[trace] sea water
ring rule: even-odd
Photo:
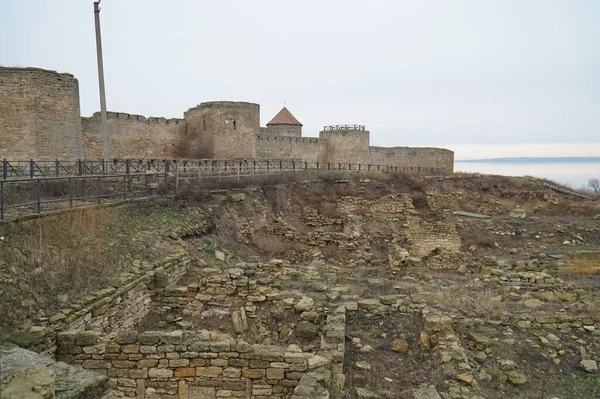
[[[594,162],[578,162],[552,161],[536,162],[531,160],[527,161],[509,161],[503,160],[502,162],[486,161],[479,162],[475,161],[455,161],[455,172],[467,172],[513,176],[530,176],[549,179],[562,184],[568,185],[575,189],[587,187],[589,179],[596,178],[600,179],[600,161]]]

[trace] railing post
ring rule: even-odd
[[[33,159],[30,159],[29,166],[30,178],[33,178],[34,176],[34,163]]]
[[[170,164],[168,160],[166,160],[164,161],[165,179],[164,183],[165,185],[165,194],[167,194],[168,190],[168,178],[170,166]]]
[[[0,221],[4,221],[4,181],[2,180],[0,180]]]
[[[73,208],[73,190],[72,179],[70,178],[69,177],[68,182],[69,198],[70,208]]]
[[[4,180],[6,180],[8,176],[8,162],[5,158],[3,161],[2,176]]]
[[[57,160],[55,160],[55,174],[57,178],[59,175],[59,161]]]
[[[100,175],[98,178],[98,196],[97,201],[98,199],[98,205],[101,205],[102,186],[102,178]]]
[[[37,213],[40,214],[41,212],[41,183],[40,179],[37,179],[36,190],[36,197],[37,209]]]

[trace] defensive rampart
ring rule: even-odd
[[[108,129],[110,136],[111,157],[118,159],[169,159],[182,158],[182,151],[181,140],[185,133],[186,124],[184,119],[157,117],[147,117],[125,113],[108,112]],[[86,159],[102,159],[102,144],[100,112],[96,112],[92,117],[81,118],[83,135],[83,152]]]
[[[364,125],[326,125],[317,138],[302,137],[302,125],[285,107],[264,127],[260,128],[260,106],[256,103],[224,101],[202,102],[184,113],[184,119],[176,118],[149,117],[117,112],[108,112],[108,130],[110,141],[110,158],[118,159],[297,159],[309,162],[320,162],[388,165],[416,172],[439,170],[450,174],[453,170],[453,153],[448,150],[433,148],[393,147],[370,147],[370,134]],[[101,159],[103,155],[100,112],[88,117],[80,118],[78,81],[72,75],[34,68],[0,68],[0,159],[19,160],[29,159],[50,160]]]
[[[368,163],[370,135],[369,131],[365,130],[364,126],[358,125],[352,125],[350,126],[345,125],[341,126],[326,126],[324,130],[319,133],[320,138],[327,141],[327,158],[328,162],[341,163],[348,163],[352,162],[359,163]]]
[[[272,135],[261,134],[257,136],[256,153],[256,158],[267,159],[300,159],[309,162],[326,162],[327,158],[327,141],[322,139],[306,137],[296,137]]]
[[[35,158],[40,160],[57,159],[76,159],[81,157],[81,123],[79,103],[79,88],[77,79],[70,74],[34,68],[16,68],[0,67],[0,158],[21,159]]]
[[[427,147],[369,147],[369,154],[368,163],[375,164],[382,164],[405,168],[412,168],[411,171],[418,172],[426,171],[432,168],[445,173],[453,173],[454,153],[447,149]]]
[[[256,135],[260,133],[260,107],[257,103],[218,101],[216,102],[206,102],[188,110],[185,114],[187,125],[186,135],[183,141],[187,149],[186,158],[215,158],[220,159],[243,158],[254,158],[256,154]]]

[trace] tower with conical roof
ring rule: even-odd
[[[267,123],[267,132],[268,134],[292,137],[302,137],[302,125],[285,106]]]

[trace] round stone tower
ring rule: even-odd
[[[325,126],[323,130],[318,134],[320,138],[326,140],[327,146],[327,158],[329,162],[340,163],[359,163],[364,164],[369,163],[370,131],[366,130],[364,125],[333,125]]]
[[[0,148],[0,159],[4,158],[12,160],[30,159],[43,160],[63,159],[64,160],[81,158],[81,125],[78,80],[70,74],[35,68],[20,68],[0,67]]]
[[[256,152],[256,137],[260,132],[260,108],[259,104],[244,102],[216,101],[214,102],[206,102],[188,110],[184,116],[187,125],[186,130],[186,149],[184,153],[185,157],[198,158],[230,159],[235,158],[255,158]]]

